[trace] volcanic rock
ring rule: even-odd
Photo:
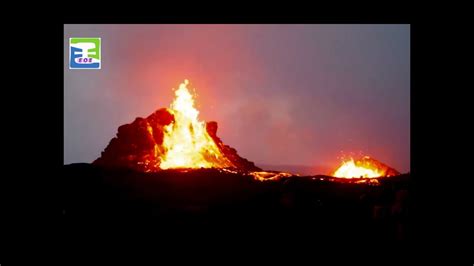
[[[119,126],[117,136],[112,139],[99,158],[94,161],[93,164],[113,168],[128,168],[142,172],[155,172],[161,169],[159,167],[161,161],[161,157],[165,152],[163,147],[164,127],[174,121],[174,116],[166,107],[158,110],[146,118],[137,118],[130,124]],[[224,144],[217,135],[217,122],[210,122],[206,124],[206,129],[224,156],[238,169],[248,171],[257,171],[262,169],[255,166],[255,164],[239,156],[234,148]]]
[[[204,237],[208,237],[208,231],[229,238],[228,234],[222,232],[233,232],[247,240],[264,236],[263,239],[273,239],[266,236],[276,236],[279,244],[282,237],[286,235],[296,235],[325,242],[333,240],[350,242],[356,239],[358,244],[367,239],[371,243],[381,243],[380,240],[395,239],[400,234],[400,230],[413,228],[413,211],[416,201],[411,200],[413,181],[409,174],[387,178],[381,178],[376,186],[370,182],[358,183],[356,179],[336,178],[328,176],[296,176],[262,182],[245,173],[220,169],[169,169],[151,173],[138,172],[127,169],[109,169],[95,165],[83,164],[64,165],[60,202],[63,217],[68,223],[77,221],[77,226],[67,226],[75,230],[89,226],[100,234],[105,230],[111,230],[113,234],[121,237],[128,229],[135,235],[138,229],[144,235],[157,234],[157,239],[163,242],[163,235],[169,232],[175,240],[176,233],[180,232],[189,237],[190,232],[205,232]],[[401,236],[409,240],[411,229]],[[218,241],[219,246],[225,242]],[[302,241],[306,246],[308,241]]]

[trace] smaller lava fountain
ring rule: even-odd
[[[353,158],[343,161],[342,165],[336,170],[334,172],[331,176],[342,178],[370,178],[385,177],[399,175],[400,173],[394,169],[368,156],[365,156],[360,159],[354,160]]]

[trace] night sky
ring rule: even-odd
[[[131,122],[137,117],[145,117],[160,108],[169,106],[174,97],[173,90],[187,77],[198,95],[197,104],[201,120],[219,122],[218,135],[224,143],[237,149],[240,155],[258,164],[324,166],[332,167],[339,164],[341,154],[369,155],[403,172],[410,171],[410,25],[65,25],[64,40],[64,163],[93,162],[115,135],[119,126]],[[68,70],[68,41],[70,37],[102,37],[102,70]]]

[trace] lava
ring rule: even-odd
[[[384,164],[367,156],[365,156],[360,159],[356,160],[352,158],[344,161],[338,169],[333,172],[332,176],[342,178],[374,178],[390,176],[398,175],[399,173],[395,169],[391,168]]]
[[[256,180],[259,181],[273,181],[278,180],[282,178],[295,176],[299,176],[298,175],[285,172],[269,171],[254,171],[249,174]]]
[[[175,98],[168,108],[160,108],[145,118],[137,117],[132,123],[123,125],[118,128],[118,132],[101,154],[93,163],[109,168],[127,168],[142,172],[156,172],[166,169],[177,169],[216,168],[220,169],[231,168],[243,171],[261,171],[253,162],[239,156],[236,149],[224,144],[217,135],[218,123],[213,121],[207,122],[198,120],[199,111],[195,107],[195,96],[188,91],[189,80],[184,80],[175,92]]]
[[[163,145],[165,152],[162,156],[160,166],[161,169],[179,168],[222,168],[234,166],[221,152],[216,144],[206,130],[206,123],[198,120],[199,111],[194,106],[194,98],[187,88],[189,81],[185,80],[175,92],[176,97],[169,109],[170,113],[174,115],[174,122],[164,127],[164,134]]]
[[[195,97],[188,89],[189,82],[186,78],[175,92],[175,97],[169,107],[159,109],[145,118],[137,117],[132,123],[119,126],[117,134],[93,164],[111,168],[127,168],[142,172],[156,172],[167,169],[182,169],[215,168],[231,173],[247,175],[258,181],[274,181],[299,176],[292,173],[273,171],[263,171],[252,162],[239,156],[236,149],[224,144],[217,135],[218,123],[213,121],[207,122],[198,120],[199,112],[195,107]],[[357,160],[351,158],[343,162],[331,175],[335,181],[347,181],[352,178],[374,178],[398,175],[397,171],[378,161],[366,156]]]

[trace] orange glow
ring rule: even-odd
[[[189,81],[186,79],[175,92],[175,98],[168,111],[174,115],[174,122],[164,127],[164,131],[163,146],[165,151],[161,158],[160,169],[180,168],[215,168],[232,167],[233,165],[221,152],[207,131],[205,122],[197,120],[199,112],[194,106],[194,98],[187,88]]]
[[[346,178],[361,178],[359,177],[368,178],[375,178],[385,176],[389,176],[388,167],[381,164],[367,156],[365,156],[359,160],[354,160],[353,158],[343,161],[342,165],[331,175],[335,177]]]
[[[283,172],[276,172],[258,171],[255,171],[250,173],[250,175],[252,175],[255,180],[260,181],[271,181],[278,180],[284,177],[298,176],[295,174],[294,174]]]

